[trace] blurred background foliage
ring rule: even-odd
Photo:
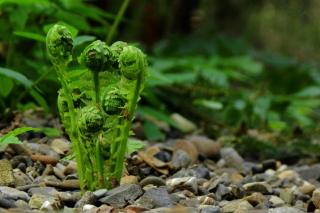
[[[179,125],[170,117],[171,113],[178,112],[194,122],[205,132],[215,138],[226,133],[220,129],[227,127],[237,134],[253,128],[277,133],[290,133],[293,138],[300,132],[312,131],[315,136],[319,129],[320,107],[320,74],[319,69],[320,51],[320,2],[316,0],[300,1],[276,0],[251,1],[247,0],[131,0],[111,40],[124,40],[141,46],[148,53],[150,66],[148,78],[138,114],[145,130],[145,137],[151,140],[162,140],[169,136],[173,137],[174,133],[168,134],[167,127],[163,127],[162,122],[166,123],[170,128],[179,130]],[[84,46],[94,39],[106,40],[119,11],[124,1],[37,0],[0,0],[0,104],[2,125],[10,120],[10,113],[16,109],[24,110],[40,105],[46,112],[57,113],[55,105],[58,86],[58,82],[47,57],[44,40],[47,29],[54,23],[59,22],[68,26],[75,38],[75,55],[79,55]],[[314,145],[319,140],[309,140]],[[270,145],[261,147],[267,150]]]

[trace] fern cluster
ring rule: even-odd
[[[85,48],[78,59],[79,63],[85,69],[80,69],[68,71],[68,65],[72,58],[72,37],[67,28],[61,25],[54,25],[47,34],[47,49],[52,62],[56,69],[58,78],[61,83],[62,87],[59,91],[58,100],[58,107],[62,121],[71,140],[73,145],[78,167],[78,172],[81,188],[84,190],[92,190],[103,187],[110,187],[120,180],[123,170],[128,137],[130,133],[130,129],[134,114],[143,86],[147,63],[145,54],[139,49],[124,42],[117,41],[109,47],[106,43],[98,40],[93,42]]]

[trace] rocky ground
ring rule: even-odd
[[[79,184],[76,174],[76,163],[72,160],[65,158],[66,154],[70,152],[70,142],[63,138],[48,138],[41,135],[30,135],[24,136],[24,143],[1,147],[0,174],[0,212],[33,212],[50,211],[73,212],[119,212],[136,213],[140,212],[159,213],[163,212],[238,213],[262,213],[266,212],[281,213],[320,212],[320,164],[288,166],[272,158],[259,163],[245,161],[234,148],[222,147],[219,143],[204,136],[194,135],[157,144],[150,145],[143,150],[135,153],[128,157],[126,175],[122,178],[120,186],[110,190],[102,189],[81,195],[79,191]]]

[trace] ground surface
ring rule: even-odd
[[[111,190],[101,189],[94,192],[87,192],[82,196],[79,191],[79,184],[76,173],[76,163],[72,160],[63,158],[70,152],[70,142],[63,137],[53,138],[48,138],[40,134],[27,134],[22,137],[24,143],[19,145],[9,145],[1,148],[0,173],[0,202],[1,212],[33,212],[53,210],[64,212],[163,212],[240,213],[248,212],[255,213],[271,212],[284,213],[319,212],[320,204],[320,164],[308,165],[299,164],[288,166],[274,159],[269,159],[262,162],[247,162],[235,149],[228,147],[222,147],[219,143],[204,136],[194,135],[151,145],[140,151],[128,157],[126,174],[121,181],[121,185]],[[56,119],[44,118],[30,114],[16,123],[33,124],[48,126],[56,125]]]

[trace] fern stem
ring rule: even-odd
[[[83,168],[84,162],[82,157],[83,155],[80,142],[77,138],[78,135],[76,127],[76,115],[72,99],[71,92],[68,86],[63,73],[65,68],[65,65],[56,65],[57,74],[60,81],[65,94],[68,107],[70,114],[70,118],[71,128],[70,133],[69,135],[72,142],[73,147],[76,153],[76,158],[78,171],[79,175],[79,179],[81,190],[84,190],[84,172]]]
[[[93,80],[95,93],[96,103],[99,104],[100,102],[100,88],[99,73],[97,72],[93,72],[92,70]]]
[[[117,158],[115,170],[115,177],[119,180],[121,177],[123,171],[124,165],[124,160],[127,147],[127,143],[129,134],[131,127],[131,123],[134,117],[134,115],[137,104],[139,98],[139,94],[141,89],[144,71],[141,71],[138,76],[137,80],[136,81],[134,92],[129,107],[128,105],[128,109],[129,117],[125,121],[123,129],[123,132],[119,133],[123,136],[121,136],[120,145],[119,149],[117,151]]]

